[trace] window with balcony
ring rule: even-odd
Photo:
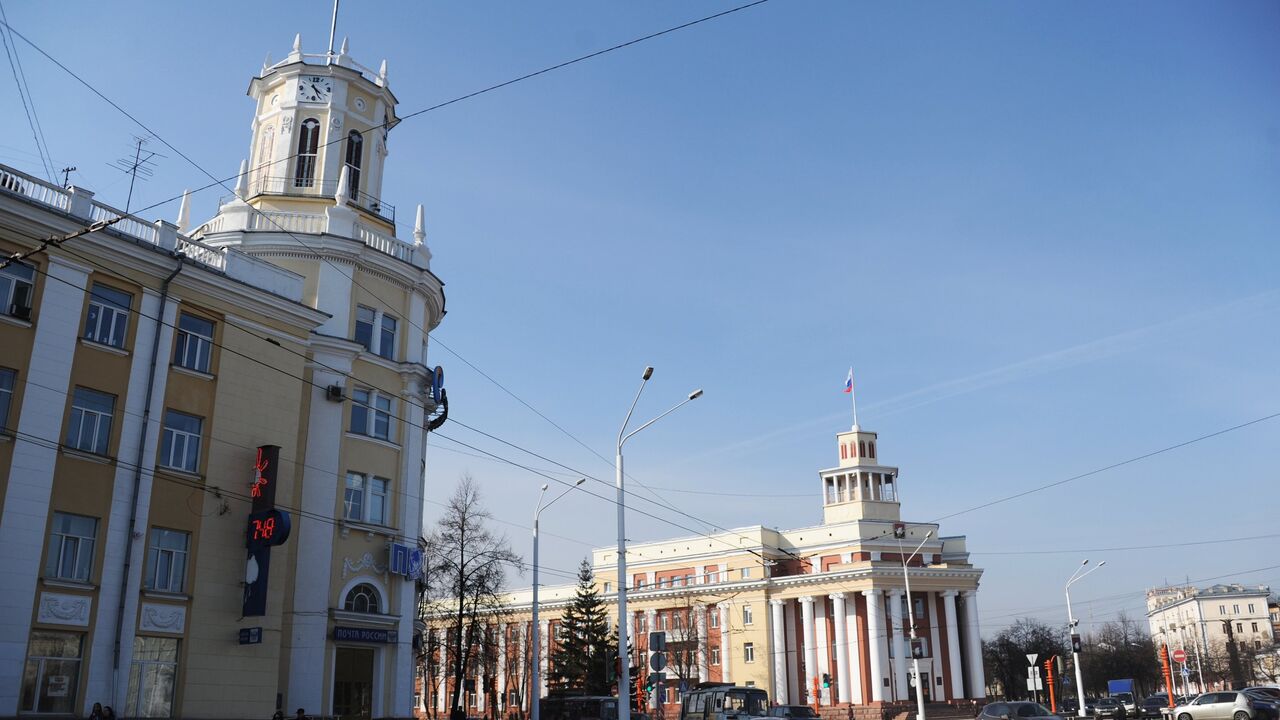
[[[173,363],[177,366],[203,373],[208,373],[211,365],[211,352],[213,344],[214,326],[213,321],[183,312],[179,320]]]
[[[354,341],[364,346],[366,350],[372,351],[373,345],[374,328],[376,319],[376,311],[372,308],[367,307],[359,304],[356,311],[356,320],[354,337]]]
[[[160,460],[159,464],[164,467],[180,470],[191,473],[198,473],[201,442],[202,418],[173,410],[167,410],[164,417]]]
[[[124,347],[132,296],[128,293],[96,282],[91,289],[89,307],[83,337],[93,342],[118,348]]]
[[[35,271],[33,267],[19,262],[14,262],[0,270],[0,313],[23,320],[29,320],[31,316],[34,277]]]
[[[45,578],[84,582],[90,582],[96,542],[97,518],[59,512],[53,512],[44,573]]]
[[[75,387],[70,418],[64,443],[70,448],[100,455],[107,455],[113,417],[115,396],[82,387]]]
[[[390,398],[375,391],[362,389],[357,389],[352,394],[351,432],[387,441],[391,441],[391,422],[392,402]]]
[[[384,314],[381,318],[381,322],[379,342],[377,354],[386,359],[394,360],[396,353],[396,346],[397,318]]]
[[[188,556],[190,534],[182,531],[154,527],[151,529],[145,589],[163,592],[182,593],[185,587],[185,574]]]
[[[360,175],[363,151],[363,136],[358,132],[353,130],[347,135],[345,165],[348,173],[349,191],[353,198],[357,195],[360,185]]]
[[[298,141],[294,183],[296,188],[309,188],[314,185],[320,125],[318,120],[314,118],[308,118],[301,123],[298,130]]]
[[[383,526],[387,525],[388,507],[388,491],[389,481],[384,478],[369,476],[359,473],[349,472],[346,478],[344,494],[343,516],[346,520]]]
[[[8,368],[0,368],[0,432],[13,426],[10,421],[10,413],[16,376],[16,371]]]

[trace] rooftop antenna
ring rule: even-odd
[[[336,32],[336,26],[339,4],[339,0],[334,0],[331,24],[331,29],[328,48],[328,55],[331,62],[334,55],[334,43]]]
[[[126,157],[117,160],[110,165],[130,175],[131,179],[124,212],[127,214],[130,206],[135,183],[139,176],[144,180],[151,178],[154,174],[152,159],[164,156],[151,151],[143,152],[142,148],[148,141],[146,137],[134,136],[135,152],[133,159]]]

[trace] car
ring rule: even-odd
[[[1274,701],[1280,701],[1280,688],[1268,686],[1255,686],[1244,688],[1244,691],[1258,693],[1269,697]]]
[[[1157,718],[1161,717],[1163,709],[1169,707],[1169,700],[1168,695],[1161,693],[1157,693],[1146,698],[1140,705],[1138,711],[1139,718]]]
[[[1256,688],[1246,688],[1243,693],[1249,697],[1250,701],[1256,709],[1262,712],[1271,720],[1280,720],[1280,698]]]
[[[1128,716],[1128,711],[1124,704],[1114,697],[1105,697],[1097,700],[1095,705],[1093,715],[1098,718],[1110,718],[1116,720],[1125,720]],[[1194,718],[1191,720],[1200,720]]]
[[[1274,705],[1270,707],[1264,706],[1263,701],[1257,700],[1243,691],[1227,691],[1225,692],[1210,692],[1202,694],[1189,703],[1175,708],[1175,720],[1274,720]]]
[[[771,708],[770,707],[769,716],[778,718],[811,719],[818,718],[819,716],[810,705],[779,705]]]
[[[985,705],[977,717],[978,720],[1015,720],[1019,718],[1029,719],[1034,718],[1047,718],[1055,720],[1061,720],[1060,716],[1056,715],[1039,703],[1026,701],[1014,701],[1010,702],[996,702]]]

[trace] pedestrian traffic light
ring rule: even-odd
[[[1082,652],[1082,648],[1081,635],[1073,633],[1071,637],[1072,650],[1074,653],[1078,653]]]
[[[831,676],[827,673],[822,673],[822,688],[831,688]]]

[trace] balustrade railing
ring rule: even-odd
[[[406,262],[412,262],[413,246],[403,242],[393,236],[382,233],[362,225],[357,224],[355,228],[357,239],[367,246]]]
[[[154,226],[114,208],[94,201],[91,211],[91,218],[94,222],[105,221],[116,221],[110,226],[118,232],[142,241],[154,244],[156,243]]]
[[[251,180],[248,185],[248,197],[262,195],[334,198],[337,190],[337,181],[331,180],[324,181],[303,177],[259,177]],[[395,207],[363,191],[357,191],[352,194],[351,202],[357,209],[375,216],[395,225]],[[225,196],[220,199],[219,205],[225,204],[233,200],[235,196]]]
[[[30,176],[10,169],[0,169],[0,189],[16,193],[42,204],[47,205],[63,211],[68,211],[70,206],[70,193],[65,189]]]

